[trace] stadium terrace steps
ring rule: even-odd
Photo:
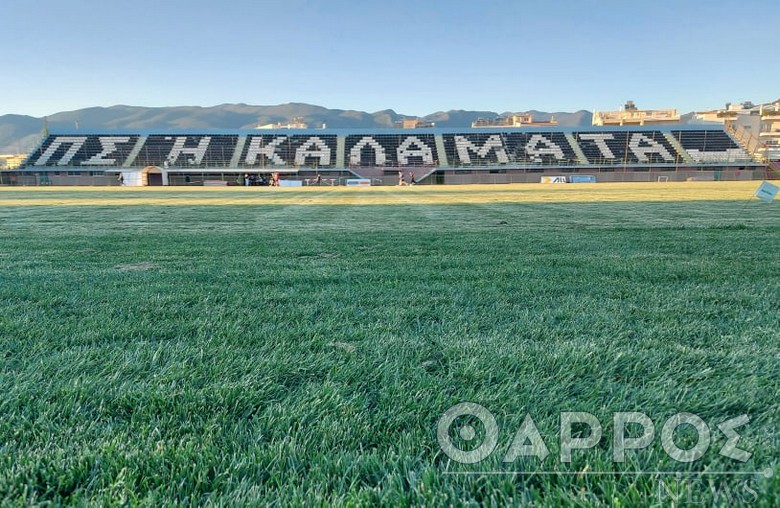
[[[247,137],[245,136],[239,136],[237,142],[233,155],[230,162],[230,167],[235,168],[239,166],[241,154],[243,153],[243,150],[246,143]]]
[[[307,171],[348,172],[350,168],[359,168],[366,174],[388,175],[405,168],[425,168],[420,174],[434,170],[483,171],[525,170],[529,171],[591,169],[620,167],[674,169],[679,166],[760,166],[743,147],[721,127],[684,128],[677,127],[538,130],[518,129],[432,129],[357,131],[331,130],[303,131],[241,131],[209,133],[50,134],[23,164],[26,170],[49,168],[123,168],[156,166],[175,172],[228,169],[261,172],[283,171],[288,172]]]
[[[127,159],[125,161],[122,165],[122,167],[127,168],[131,167],[137,156],[140,151],[145,144],[148,137],[143,135],[141,137],[140,135],[136,144],[128,155]]]
[[[584,165],[588,164],[588,160],[579,145],[576,141],[571,133],[567,133],[566,138],[570,145],[574,151],[580,163]]]
[[[445,168],[449,167],[449,159],[447,155],[442,136],[435,137],[437,153],[439,154],[439,162],[438,167]]]
[[[683,158],[686,163],[690,163],[694,162],[690,155],[677,140],[671,132],[663,132],[664,135],[667,140]]]

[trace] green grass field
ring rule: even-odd
[[[708,506],[779,506],[780,491],[780,208],[753,200],[641,200],[617,202],[435,202],[438,188],[384,189],[386,203],[365,203],[332,189],[288,191],[280,201],[270,189],[200,192],[155,191],[154,198],[187,199],[174,205],[123,206],[101,200],[144,195],[137,190],[0,190],[0,500],[3,504],[288,505],[413,505],[668,506],[702,502]],[[496,451],[477,465],[450,462],[437,441],[437,421],[451,406],[466,401],[479,403],[494,414],[501,430]],[[671,414],[693,412],[710,425],[712,444],[701,459],[685,464],[672,460],[661,447],[660,429]],[[655,422],[656,438],[647,449],[627,452],[626,463],[612,464],[613,412],[642,411]],[[572,463],[560,462],[559,415],[563,411],[586,411],[598,417],[605,434],[596,448],[574,451]],[[551,454],[543,461],[525,457],[508,464],[501,460],[527,413],[532,416]],[[745,413],[750,419],[737,446],[753,454],[744,464],[717,453],[727,440],[716,424]],[[690,427],[680,427],[676,443],[684,449],[696,441]],[[459,446],[471,446],[456,433],[473,420],[459,419],[451,432]],[[237,204],[206,204],[212,196],[230,196]]]

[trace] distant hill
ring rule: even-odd
[[[388,128],[406,116],[389,109],[372,113],[352,110],[328,109],[320,106],[298,103],[290,103],[281,105],[261,106],[242,104],[226,104],[210,107],[170,107],[154,108],[120,105],[109,107],[96,107],[53,114],[45,118],[50,131],[71,131],[75,129],[125,131],[161,129],[181,130],[200,129],[254,129],[258,124],[287,123],[299,118],[313,128],[318,128],[325,124],[329,128]],[[44,119],[20,115],[0,115],[0,153],[24,153],[33,149],[40,139],[44,126]],[[497,112],[453,110],[425,115],[422,119],[435,122],[438,127],[469,127],[473,121],[479,118],[492,118],[498,116]],[[554,114],[560,126],[585,126],[591,124],[592,114],[586,110],[573,113],[530,111],[535,119],[546,120]]]
[[[19,115],[5,115],[0,117],[0,153],[27,153],[35,144],[43,125],[42,120],[34,117]]]

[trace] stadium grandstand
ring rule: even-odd
[[[319,180],[335,185],[357,178],[371,181],[372,186],[398,184],[398,172],[414,172],[419,183],[445,184],[539,182],[541,176],[588,175],[598,181],[716,180],[766,179],[770,169],[723,125],[670,125],[656,126],[581,127],[569,128],[451,128],[350,130],[334,129],[168,132],[67,132],[47,134],[16,171],[2,171],[3,183],[22,185],[119,185],[165,185],[244,184],[248,175],[253,183],[265,182],[272,173],[280,173],[281,179],[306,184]]]

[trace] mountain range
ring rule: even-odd
[[[409,116],[386,110],[370,113],[353,110],[330,109],[319,106],[299,103],[265,106],[241,104],[226,104],[210,107],[197,107],[185,106],[156,108],[120,105],[109,107],[95,107],[53,114],[43,118],[20,115],[0,115],[0,153],[25,153],[31,151],[40,140],[46,126],[50,132],[72,132],[77,129],[115,131],[225,129],[253,129],[259,125],[278,123],[285,124],[299,118],[312,128],[320,128],[323,124],[330,128],[392,128],[395,122]],[[420,118],[435,123],[437,127],[470,127],[472,122],[479,118],[494,118],[500,114],[492,111],[476,111],[453,110],[445,112],[436,112]],[[591,126],[592,113],[584,110],[572,113],[560,112],[551,113],[531,110],[523,113],[531,113],[535,120],[547,120],[554,115],[560,126]]]

